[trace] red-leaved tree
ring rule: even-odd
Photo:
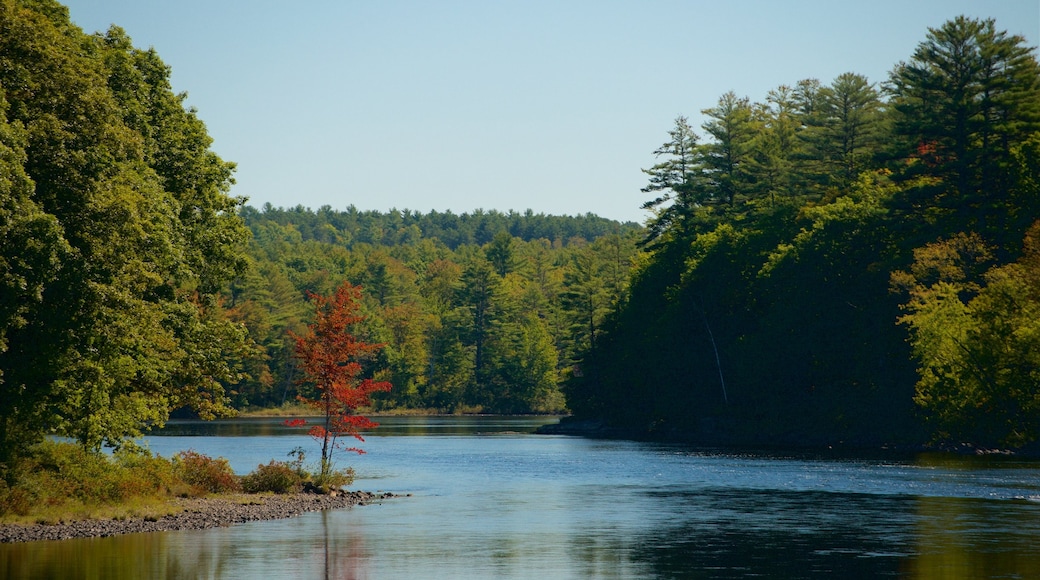
[[[310,435],[320,442],[322,451],[318,486],[332,482],[333,470],[332,456],[335,449],[365,453],[357,447],[342,447],[339,439],[345,436],[364,441],[360,431],[373,428],[378,424],[356,413],[357,409],[370,404],[370,396],[373,392],[390,390],[391,383],[361,377],[362,363],[383,348],[384,344],[372,344],[359,340],[351,331],[365,318],[359,315],[361,288],[344,281],[331,298],[315,294],[309,295],[315,308],[314,319],[303,336],[290,333],[295,342],[295,352],[303,377],[300,382],[313,386],[318,394],[316,398],[298,397],[319,411],[322,421],[311,428]],[[306,422],[299,419],[286,422],[290,425],[300,425]]]

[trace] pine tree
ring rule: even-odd
[[[901,138],[902,153],[910,161],[904,172],[906,178],[924,176],[934,185],[914,189],[908,205],[916,209],[934,207],[953,217],[952,226],[957,229],[973,229],[987,235],[1000,236],[1005,225],[999,216],[1006,213],[1014,146],[1040,129],[1040,65],[1022,37],[996,31],[993,19],[978,20],[960,16],[929,32],[926,41],[920,44],[909,62],[899,64],[890,75],[889,85],[895,116],[895,131]]]
[[[747,97],[737,97],[731,90],[722,96],[715,107],[700,111],[709,118],[701,127],[713,139],[701,147],[701,161],[708,188],[704,201],[724,204],[733,208],[738,201],[745,201],[751,193],[751,180],[748,166],[751,154],[751,142],[755,134],[752,122],[752,108]]]
[[[670,139],[653,152],[656,157],[665,159],[650,168],[641,170],[650,177],[649,184],[640,190],[644,193],[650,193],[657,196],[643,203],[642,208],[656,212],[654,216],[649,222],[646,241],[649,242],[659,237],[671,227],[682,222],[699,202],[695,197],[697,170],[697,137],[685,116],[678,116],[672,129],[668,133]]]

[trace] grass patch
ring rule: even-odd
[[[88,503],[78,500],[70,500],[64,504],[54,505],[42,505],[34,508],[24,515],[8,514],[0,517],[0,523],[10,523],[26,525],[40,523],[50,525],[82,520],[113,520],[146,519],[157,520],[167,515],[178,513],[183,510],[171,502],[169,497],[133,497],[118,503]]]
[[[249,408],[239,411],[238,416],[241,417],[302,417],[315,416],[316,411],[313,407],[299,402],[294,401],[292,402],[287,402],[278,407],[261,408],[257,407]]]

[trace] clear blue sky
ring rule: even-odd
[[[1040,3],[1036,0],[685,0],[543,0],[467,1],[317,0],[295,3],[264,0],[67,0],[72,20],[87,32],[104,31],[112,22],[124,28],[140,48],[154,47],[173,71],[174,90],[185,91],[207,125],[217,154],[239,165],[233,194],[250,197],[249,204],[344,208],[472,211],[477,208],[571,215],[588,212],[615,219],[644,222],[644,173],[677,114],[700,126],[700,110],[711,107],[728,89],[760,102],[771,88],[813,77],[826,84],[843,72],[857,72],[879,83],[899,60],[907,60],[928,30],[959,14],[995,18],[998,28],[1024,36],[1031,47],[1040,44]]]

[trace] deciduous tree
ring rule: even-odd
[[[910,341],[920,369],[915,400],[930,416],[937,440],[954,443],[971,442],[992,446],[1020,446],[1040,437],[1040,249],[1040,221],[1026,234],[1024,254],[1017,262],[980,271],[993,260],[991,251],[977,235],[960,235],[917,249],[911,271],[893,273],[893,283],[910,294],[901,323],[910,328]]]
[[[383,348],[382,344],[367,343],[356,335],[357,327],[365,318],[359,314],[361,302],[361,288],[344,281],[330,298],[312,293],[311,298],[314,305],[314,318],[304,335],[292,335],[296,343],[296,354],[303,377],[300,381],[314,388],[316,396],[300,398],[321,413],[321,423],[313,426],[309,434],[321,443],[321,459],[318,485],[328,485],[334,479],[333,458],[334,451],[341,447],[339,438],[352,437],[363,442],[362,430],[373,428],[378,424],[357,413],[359,408],[369,405],[372,393],[391,389],[390,383],[362,377],[366,360]],[[347,447],[342,449],[363,453],[358,447]]]

